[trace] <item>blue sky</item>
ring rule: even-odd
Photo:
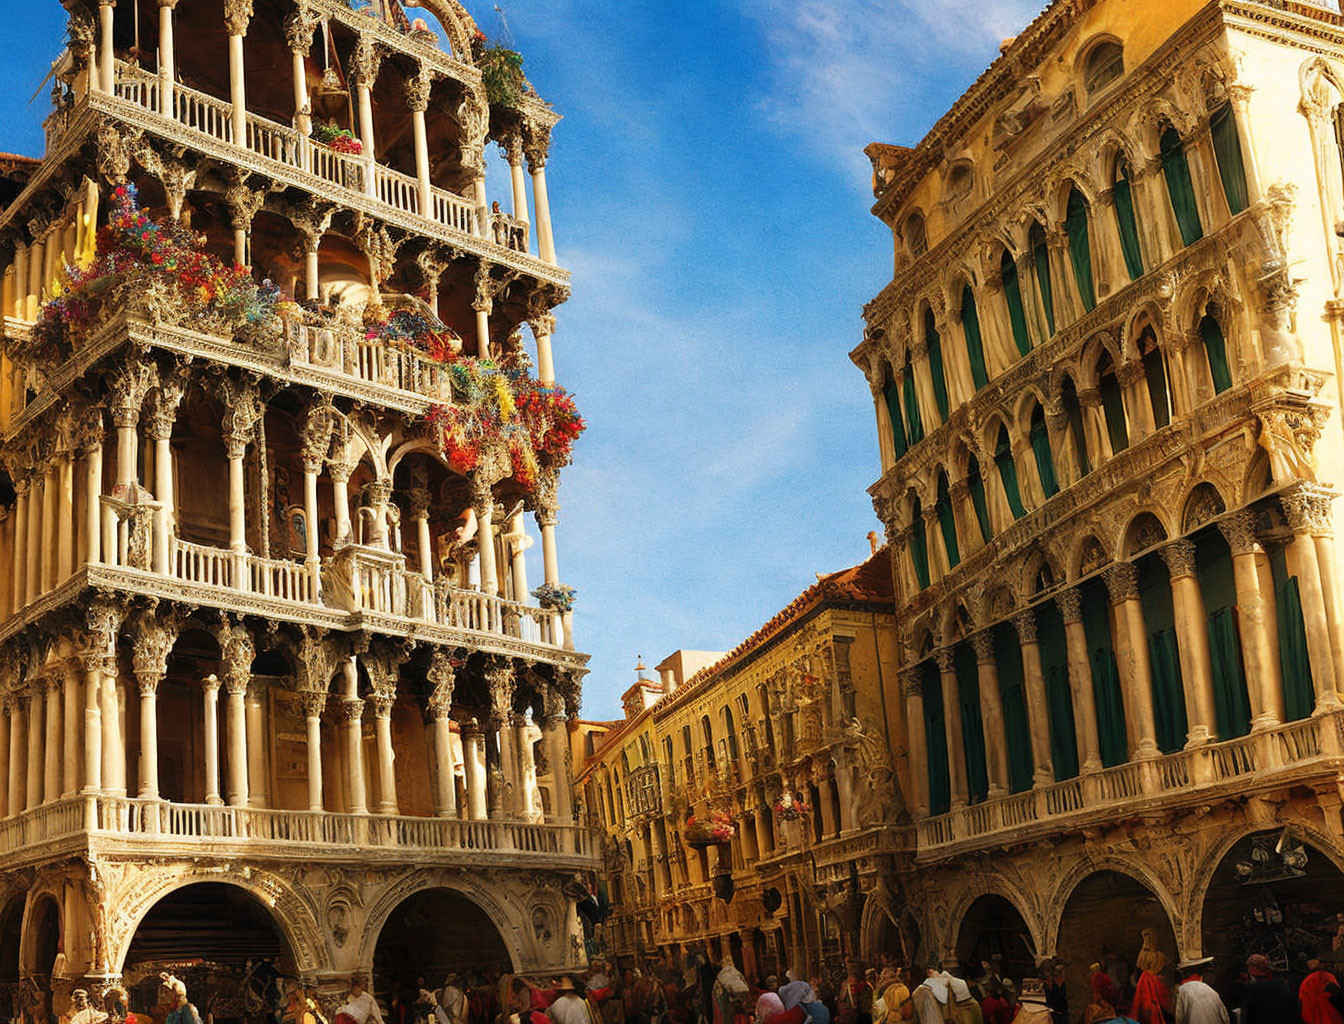
[[[573,270],[573,298],[559,310],[555,349],[558,379],[574,392],[589,425],[562,485],[559,530],[561,577],[579,590],[575,619],[577,645],[593,654],[584,700],[584,717],[615,717],[638,654],[651,665],[678,647],[727,651],[816,579],[867,557],[866,532],[880,529],[865,490],[879,473],[874,413],[865,380],[846,355],[861,337],[860,306],[891,278],[891,235],[872,215],[867,142],[913,144],[1040,7],[1035,0],[723,0],[674,5],[642,0],[499,0],[530,78],[565,118],[556,130],[547,173],[560,262]],[[38,154],[46,93],[27,106],[59,45],[65,16],[58,3],[2,1],[9,19],[7,75],[12,97],[0,107],[0,150]],[[489,36],[501,31],[493,3],[466,1]],[[486,184],[507,209],[508,183],[495,166]]]

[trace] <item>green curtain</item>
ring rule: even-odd
[[[1220,326],[1215,318],[1206,314],[1199,323],[1199,332],[1205,348],[1215,392],[1220,393],[1230,388],[1232,384],[1224,337]]]
[[[988,543],[993,535],[988,513],[984,485],[978,462],[972,456],[968,473],[968,485],[983,543]]]
[[[1099,382],[1099,390],[1112,453],[1118,453],[1128,448],[1128,438],[1123,399],[1115,373],[1108,368],[1101,371]]]
[[[1244,735],[1250,730],[1250,710],[1236,615],[1237,598],[1230,550],[1222,534],[1216,529],[1207,529],[1195,538],[1197,575],[1206,611],[1211,660],[1215,721],[1218,738],[1224,740]]]
[[[1281,666],[1284,688],[1286,718],[1290,721],[1305,719],[1314,711],[1314,694],[1297,577],[1292,576],[1276,584],[1275,591]]]
[[[900,403],[900,386],[894,378],[887,381],[884,387],[884,397],[887,410],[896,458],[903,456],[907,450],[907,444]]]
[[[1078,289],[1083,306],[1089,312],[1095,308],[1096,302],[1092,274],[1087,203],[1081,193],[1075,187],[1068,197],[1065,225],[1071,260]]]
[[[954,649],[954,665],[958,691],[969,800],[973,803],[981,802],[987,797],[988,789],[986,752],[980,703],[978,672],[975,655],[970,645],[964,642]]]
[[[1035,268],[1035,273],[1045,315],[1049,336],[1055,335],[1055,326],[1048,243],[1043,230],[1037,222],[1029,233],[1029,244]]]
[[[991,631],[998,684],[1002,704],[1003,722],[1008,760],[1010,790],[1014,793],[1023,792],[1033,786],[1033,755],[1024,688],[1024,674],[1020,643],[1014,628],[1009,623],[1000,623]]]
[[[918,405],[915,378],[911,362],[907,355],[903,376],[902,389],[907,425],[908,443],[912,446],[922,440],[924,436],[924,431]]]
[[[1183,748],[1187,739],[1188,727],[1169,573],[1162,559],[1154,553],[1139,560],[1139,594],[1148,641],[1156,738],[1162,753],[1173,753]]]
[[[1077,776],[1079,770],[1074,716],[1068,668],[1068,655],[1064,624],[1060,613],[1053,600],[1037,606],[1035,613],[1040,656],[1046,691],[1051,757],[1056,781],[1062,781]]]
[[[1061,401],[1067,414],[1076,459],[1079,467],[1080,475],[1087,475],[1091,469],[1088,455],[1086,435],[1082,419],[1081,408],[1072,378],[1066,376],[1061,391]]]
[[[1131,280],[1137,280],[1144,273],[1131,187],[1127,168],[1123,168],[1113,188],[1113,195],[1119,236],[1126,269]]]
[[[1103,585],[1093,580],[1082,587],[1082,618],[1087,645],[1097,719],[1100,756],[1105,767],[1111,767],[1128,761],[1128,750],[1124,704],[1112,642],[1109,617],[1109,597]]]
[[[940,673],[931,660],[925,662],[921,670],[922,680],[924,723],[930,806],[930,814],[935,815],[945,813],[950,809],[950,777],[943,697]]]
[[[1185,151],[1177,132],[1169,126],[1161,135],[1160,157],[1170,202],[1177,221],[1183,244],[1187,246],[1204,237]]]
[[[1044,495],[1047,499],[1058,493],[1059,487],[1054,469],[1049,436],[1043,413],[1038,406],[1032,416],[1030,426],[1030,441]]]
[[[1142,362],[1154,417],[1155,427],[1160,428],[1167,426],[1170,421],[1170,407],[1165,366],[1160,350],[1154,348],[1143,356]]]
[[[930,584],[930,577],[927,550],[927,542],[925,526],[920,505],[915,501],[912,521],[910,550],[918,583],[921,589],[926,589]]]
[[[1009,253],[1005,251],[1002,258],[1000,267],[1005,299],[1008,310],[1012,333],[1019,354],[1025,356],[1030,350],[1030,341],[1021,291],[1016,265]]]
[[[961,300],[961,312],[963,328],[967,346],[969,362],[974,384],[977,390],[984,387],[989,381],[984,357],[981,333],[976,304],[971,288],[967,285],[963,289]]]
[[[1021,500],[1015,465],[1006,429],[1001,428],[994,457],[1007,502],[1015,519],[1023,517],[1026,513]]]
[[[946,474],[940,474],[938,481],[936,511],[943,539],[949,567],[954,567],[959,564],[960,559],[956,531],[954,512],[951,502]]]
[[[946,421],[949,409],[947,389],[941,352],[941,340],[937,330],[932,312],[926,310],[924,322],[926,342],[935,402],[942,420]]]
[[[1225,104],[1210,117],[1210,128],[1215,156],[1223,188],[1231,214],[1235,216],[1247,208],[1249,199],[1243,157],[1235,118],[1230,104]]]

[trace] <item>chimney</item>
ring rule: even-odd
[[[874,531],[869,531],[867,535],[867,539],[870,545],[870,555],[876,555],[880,547],[878,538],[878,534]]]
[[[678,685],[675,673],[672,668],[665,668],[660,670],[660,674],[663,690],[665,694],[669,694],[675,691]]]

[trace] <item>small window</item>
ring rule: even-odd
[[[1084,85],[1090,97],[1123,75],[1123,50],[1119,44],[1112,42],[1104,42],[1094,47],[1086,59],[1084,71]]]
[[[973,176],[971,165],[963,162],[956,165],[950,171],[947,179],[945,192],[947,200],[956,200],[970,192],[973,181]]]
[[[912,214],[906,219],[904,235],[907,247],[912,257],[918,258],[927,252],[927,242],[924,219],[922,215],[917,212]]]

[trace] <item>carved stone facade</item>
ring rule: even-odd
[[[599,862],[586,831],[575,824],[566,769],[587,657],[574,649],[568,608],[532,600],[528,562],[537,581],[558,587],[556,486],[566,457],[537,452],[527,475],[491,446],[474,462],[450,455],[434,416],[472,401],[453,390],[443,356],[369,329],[405,313],[466,358],[526,361],[519,326],[543,318],[535,362],[551,385],[553,310],[568,297],[568,272],[556,264],[542,167],[533,172],[538,252],[530,252],[521,151],[506,189],[517,217],[489,216],[482,153],[487,140],[547,139],[559,117],[528,87],[514,106],[486,105],[470,16],[453,0],[418,3],[446,39],[335,0],[237,0],[189,7],[166,2],[135,27],[133,4],[69,3],[73,46],[54,69],[60,84],[43,160],[6,168],[19,198],[0,211],[3,331],[0,426],[0,1004],[21,988],[25,1021],[65,1014],[71,989],[127,985],[137,1013],[154,1006],[155,963],[199,961],[193,998],[218,1021],[236,1020],[249,957],[268,957],[284,976],[312,980],[329,1003],[356,969],[371,973],[380,998],[426,964],[557,973],[585,962],[576,909]],[[99,290],[53,336],[43,319],[70,290],[65,268],[90,264],[98,230],[126,200],[133,185],[146,215],[176,240],[277,285],[283,299],[244,316],[222,316],[207,284],[178,285],[158,271]],[[350,77],[310,89],[303,56],[323,49]],[[438,299],[472,291],[479,272],[490,282],[488,309]],[[433,937],[417,942],[410,922],[439,918]]]
[[[1192,0],[1135,9],[1112,0],[1052,3],[914,148],[871,145],[876,215],[893,230],[895,277],[865,309],[864,340],[850,355],[867,377],[877,413],[883,475],[869,490],[890,542],[906,718],[916,836],[907,911],[925,953],[977,970],[989,935],[1021,935],[1005,953],[1019,977],[1056,952],[1068,959],[1071,1004],[1082,1006],[1088,965],[1106,948],[1133,961],[1142,924],[1172,960],[1216,953],[1218,984],[1233,980],[1241,942],[1281,943],[1282,969],[1297,970],[1303,944],[1331,944],[1290,879],[1308,878],[1319,899],[1338,898],[1344,842],[1339,786],[1344,610],[1331,508],[1344,468],[1337,352],[1344,178],[1333,129],[1344,95],[1344,29],[1318,5]],[[1294,925],[1247,938],[1241,917],[1272,897]],[[1231,873],[1267,856],[1278,873],[1237,887]]]

